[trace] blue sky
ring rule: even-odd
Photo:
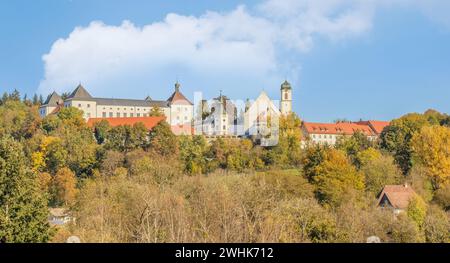
[[[207,98],[218,94],[220,90],[233,99],[255,98],[264,89],[274,100],[279,98],[279,86],[285,77],[292,82],[294,89],[294,110],[304,119],[311,121],[331,121],[338,118],[391,120],[408,112],[421,112],[431,108],[450,113],[450,34],[449,1],[441,0],[422,1],[418,0],[324,0],[196,1],[44,0],[31,1],[19,0],[0,0],[0,91],[11,91],[15,88],[26,94],[71,91],[80,81],[94,96],[142,98],[148,95],[155,99],[165,99],[171,94],[176,78],[182,83],[182,91],[192,98],[194,91],[202,91]]]

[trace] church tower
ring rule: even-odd
[[[292,88],[290,83],[286,80],[281,86],[281,101],[280,110],[282,114],[283,115],[287,115],[291,113],[292,111]]]

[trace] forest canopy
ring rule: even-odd
[[[82,117],[82,112],[75,108],[64,108],[56,114],[40,118],[38,108],[42,100],[35,96],[33,100],[21,99],[18,92],[3,95],[0,106],[0,242],[63,242],[71,235],[78,235],[83,242],[365,242],[369,236],[378,236],[382,242],[449,242],[450,176],[450,116],[434,111],[408,114],[392,121],[377,141],[370,141],[359,133],[340,140],[335,147],[308,144],[302,148],[301,119],[294,114],[281,118],[279,144],[272,147],[261,147],[249,139],[223,138],[211,139],[200,136],[175,136],[164,121],[149,131],[142,125],[110,127],[107,122],[100,122],[90,129]],[[408,183],[417,194],[408,206],[407,211],[395,217],[391,210],[377,207],[377,198],[385,185],[402,185]],[[65,207],[77,220],[67,226],[51,227],[48,222],[49,208]]]

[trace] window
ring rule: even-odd
[[[113,113],[111,112],[109,112],[109,117],[113,118],[111,117],[113,117]]]
[[[177,116],[177,120],[180,120],[180,118],[181,117]]]
[[[227,129],[226,128],[225,124],[224,126],[223,124],[223,130]]]
[[[285,100],[288,100],[288,94],[289,93],[285,92]]]
[[[106,112],[103,112],[102,115],[103,118],[106,118]]]
[[[120,117],[120,113],[118,111],[116,114],[116,117]]]
[[[90,108],[90,104],[87,104],[87,108]]]
[[[188,119],[187,116],[186,117],[185,115],[184,120],[188,121],[186,120]]]
[[[89,118],[91,117],[91,114],[89,113],[86,114],[88,119]]]
[[[137,113],[137,117],[140,117],[140,113]]]
[[[134,114],[132,113],[130,113],[130,117],[134,117]]]
[[[78,104],[78,107],[81,108],[81,104]]]
[[[127,113],[125,113],[124,112],[123,117],[127,117]]]

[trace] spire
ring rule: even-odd
[[[281,84],[281,90],[287,89],[291,89],[292,88],[290,83],[286,80]]]
[[[175,91],[178,92],[180,91],[180,86],[181,86],[179,82],[177,81],[176,80],[175,87]]]

